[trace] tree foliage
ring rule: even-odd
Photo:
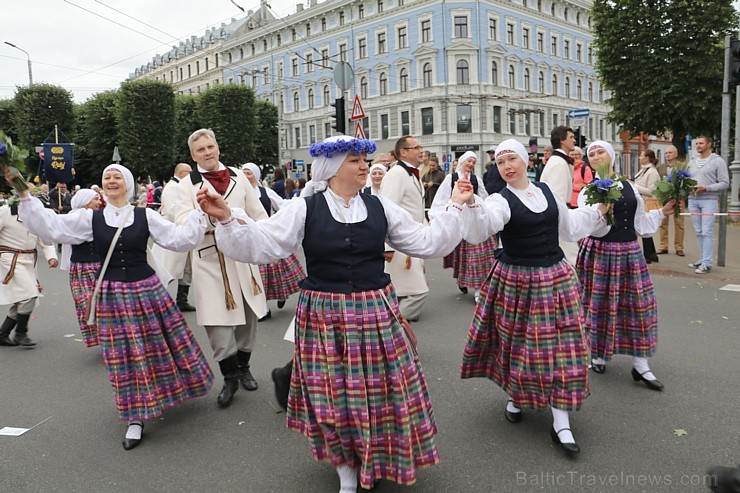
[[[17,134],[15,131],[15,101],[12,99],[0,100],[0,130],[10,137],[15,141],[17,141]]]
[[[175,128],[175,96],[172,85],[166,82],[145,79],[124,82],[118,92],[118,99],[116,113],[119,147],[123,163],[130,168],[134,176],[150,176],[160,178],[171,169],[174,163],[174,152],[173,143]]]
[[[108,91],[94,95],[84,103],[77,105],[75,113],[76,121],[76,177],[82,186],[94,183],[100,183],[102,170],[111,162],[114,148],[117,144],[118,138],[116,117],[117,91]]]
[[[256,104],[257,110],[257,126],[256,149],[256,156],[252,161],[262,164],[266,164],[281,165],[278,162],[278,116],[277,107],[270,102],[258,100]]]
[[[724,59],[723,55],[724,37],[736,22],[736,16],[730,0],[595,0],[592,9],[594,24],[594,41],[598,54],[597,66],[604,88],[612,92],[608,102],[612,108],[608,119],[634,134],[641,132],[660,134],[670,130],[674,135],[674,143],[681,153],[686,133],[716,134],[719,129]]]
[[[57,125],[59,130],[70,139],[74,139],[73,95],[62,87],[42,83],[18,88],[14,99],[15,105],[14,119],[18,145],[23,148],[29,150],[29,164],[36,166],[37,156],[34,150],[35,146],[41,145]]]
[[[212,129],[215,133],[219,145],[221,161],[228,165],[237,165],[254,158],[256,149],[255,140],[257,136],[255,96],[252,89],[242,85],[229,84],[217,86],[201,94],[197,114],[198,119],[203,127]]]
[[[175,102],[175,136],[174,141],[175,157],[175,161],[190,163],[191,159],[189,149],[187,144],[187,140],[191,133],[203,127],[197,117],[197,110],[200,96],[182,95],[177,95]]]

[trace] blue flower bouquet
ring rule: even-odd
[[[615,222],[614,214],[611,205],[622,197],[622,186],[616,175],[609,173],[609,165],[596,167],[599,178],[584,186],[584,194],[587,205],[605,204],[609,205],[605,218],[608,225],[613,226]]]
[[[680,206],[689,196],[697,185],[697,181],[691,178],[691,174],[686,168],[686,163],[678,163],[674,169],[673,172],[664,177],[656,183],[656,187],[653,193],[656,198],[663,204],[672,200],[676,200],[676,214],[680,214]]]

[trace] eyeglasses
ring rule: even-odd
[[[419,145],[412,147],[405,147],[402,149],[409,150],[422,150],[423,148],[423,146]]]

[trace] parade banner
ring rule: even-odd
[[[43,143],[44,170],[46,181],[53,183],[61,182],[64,183],[69,183],[74,180],[74,144],[66,143]]]

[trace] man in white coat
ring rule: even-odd
[[[573,186],[573,159],[568,155],[575,149],[576,143],[575,136],[572,129],[564,126],[558,126],[551,131],[551,144],[554,150],[548,160],[540,177],[540,181],[547,183],[555,194],[566,204],[570,202]],[[560,245],[565,255],[566,259],[571,265],[575,265],[578,252],[578,243],[560,241]]]
[[[8,315],[0,327],[0,346],[20,346],[30,348],[36,345],[28,336],[28,322],[41,294],[36,270],[37,248],[42,250],[51,268],[56,268],[58,264],[55,248],[51,245],[44,244],[34,235],[28,231],[18,217],[17,206],[2,205],[0,209],[0,305],[11,305]],[[14,338],[10,339],[10,332],[15,329]]]
[[[224,379],[224,386],[217,399],[219,406],[226,407],[230,405],[240,382],[246,390],[256,390],[258,386],[249,369],[249,363],[256,337],[257,319],[267,314],[267,304],[258,266],[236,262],[224,256],[216,243],[214,233],[216,221],[209,218],[210,223],[202,243],[192,253],[192,273],[198,324],[204,326]],[[235,168],[224,166],[219,160],[220,153],[214,132],[209,129],[200,129],[190,135],[188,142],[192,158],[198,166],[178,184],[176,206],[176,223],[185,222],[190,211],[199,207],[195,196],[200,189],[205,188],[221,195],[230,206],[241,208],[254,220],[268,219],[264,209],[244,174]]]
[[[381,195],[391,200],[411,214],[415,221],[423,224],[425,220],[424,207],[424,188],[419,176],[419,168],[424,158],[424,149],[413,136],[404,136],[397,141],[395,147],[395,153],[399,158],[398,162],[388,171],[381,184]],[[399,252],[392,252],[388,251],[385,256],[391,259],[386,266],[386,271],[390,276],[399,300],[399,308],[402,314],[410,321],[418,321],[423,306],[429,290],[424,271],[424,264],[422,259],[409,257]]]
[[[191,252],[176,252],[165,249],[156,244],[151,248],[154,254],[173,278],[178,280],[176,303],[181,312],[191,312],[197,309],[188,303],[188,297],[192,278],[191,257]],[[159,211],[170,222],[176,222],[176,201],[179,182],[192,172],[191,166],[186,163],[180,163],[175,166],[173,178],[166,183],[161,195],[161,205]]]

